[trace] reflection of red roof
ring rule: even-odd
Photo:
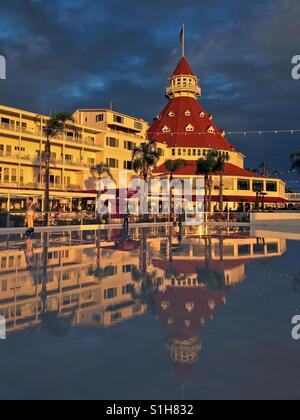
[[[155,303],[154,314],[160,321],[168,333],[168,339],[172,342],[177,342],[179,347],[181,342],[185,345],[186,340],[190,340],[194,337],[198,338],[198,334],[204,324],[212,319],[213,314],[217,307],[226,302],[226,296],[225,291],[212,291],[207,289],[193,288],[182,288],[168,287],[165,292],[158,293],[155,298]],[[188,363],[175,363],[177,374],[183,383],[190,373],[197,359]]]
[[[179,62],[173,74],[173,76],[186,75],[190,75],[194,76],[194,74],[190,66],[185,57],[182,57]]]
[[[116,246],[108,247],[105,248],[107,249],[111,249],[117,251],[130,252],[139,249],[140,245],[140,242],[138,241],[121,241],[123,242],[118,242],[114,245]]]
[[[213,121],[210,115],[206,113],[198,102],[193,97],[176,97],[171,99],[161,113],[158,119],[155,120],[147,132],[150,139],[161,143],[165,143],[170,147],[183,147],[206,148],[210,149],[213,148],[226,151],[235,150],[228,140],[221,135],[221,131]],[[186,128],[190,123],[194,128],[194,132],[187,132]],[[209,127],[213,127],[216,132],[212,134],[208,133]],[[164,134],[163,129],[166,125],[171,131]],[[186,111],[190,111],[190,115],[186,115]],[[174,116],[168,116],[172,112]]]
[[[205,269],[205,260],[200,260],[195,261],[187,260],[173,260],[172,267],[175,271],[181,274],[193,274],[197,273],[197,270],[201,269]],[[222,262],[219,260],[212,260],[209,265],[209,269],[219,272],[223,272],[225,270],[230,270],[239,267],[246,262],[250,262],[247,260],[225,260]],[[171,268],[171,266],[169,262],[165,260],[154,259],[152,262],[155,268],[161,269],[168,272]]]
[[[250,177],[263,178],[259,175],[251,172],[245,169],[239,167],[230,163],[226,163],[225,166],[224,176],[231,176]],[[180,176],[180,175],[187,176],[193,176],[197,175],[197,161],[186,161],[186,166],[183,166],[178,169],[175,173],[175,175]],[[156,173],[166,173],[168,172],[165,166],[165,164],[163,164],[156,169]]]
[[[222,304],[224,304],[224,299],[226,295],[225,291],[214,291],[207,289],[203,289],[195,287],[168,287],[165,292],[159,293],[155,299],[156,304],[155,313],[168,332],[169,338],[185,340],[197,335],[203,325],[200,321],[204,320],[206,322],[210,320],[215,309]],[[214,303],[215,308],[213,310],[209,304]],[[189,303],[194,306],[188,308]]]

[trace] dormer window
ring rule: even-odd
[[[213,126],[210,126],[207,131],[207,132],[211,134],[215,133],[215,130]]]
[[[222,137],[225,137],[226,133],[225,134],[225,130],[222,130],[220,134],[221,134]]]
[[[188,109],[185,113],[185,116],[189,117],[190,115],[191,117],[191,113]]]
[[[191,124],[190,124],[186,126],[185,130],[188,132],[194,132],[195,130],[194,126]]]
[[[172,111],[170,111],[168,115],[169,117],[173,118],[175,115],[176,114]]]
[[[168,126],[164,126],[162,129],[162,132],[165,133],[170,133],[171,130],[170,129]]]
[[[199,114],[201,118],[204,118],[205,116],[205,111],[204,113],[203,111]]]

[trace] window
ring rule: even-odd
[[[143,130],[143,124],[139,122],[135,121],[134,124],[134,128],[141,131]]]
[[[132,161],[124,161],[124,169],[127,170],[132,170]]]
[[[162,157],[164,156],[164,150],[160,148],[158,148],[158,152],[161,158]]]
[[[4,182],[9,182],[9,175],[10,171],[9,168],[4,168]]]
[[[112,288],[104,290],[104,299],[109,300],[115,298],[117,295],[117,288]]]
[[[172,111],[170,111],[168,115],[169,117],[173,118],[175,115],[176,114]]]
[[[266,191],[269,192],[277,192],[278,190],[277,183],[275,182],[267,182],[266,187]]]
[[[250,181],[248,180],[238,180],[238,190],[247,191],[251,190],[250,189]]]
[[[246,256],[251,254],[251,246],[249,245],[240,245],[238,248],[238,255],[241,256]]]
[[[215,133],[215,130],[213,126],[210,126],[207,131],[207,132],[211,134]]]
[[[120,124],[124,124],[124,118],[120,116],[116,115],[114,115],[113,120],[114,118],[114,122]]]
[[[106,164],[111,168],[117,169],[118,167],[119,169],[119,161],[113,158],[107,158],[106,160]]]
[[[135,149],[136,145],[136,144],[130,141],[124,141],[124,147],[126,150],[133,151]]]
[[[190,115],[191,117],[191,113],[188,109],[185,113],[185,116],[189,117]]]
[[[68,154],[66,154],[65,157],[66,162],[72,162],[73,159],[72,155]]]
[[[105,277],[111,277],[117,275],[118,270],[116,266],[108,266],[104,269]]]
[[[103,122],[104,120],[104,114],[100,114],[96,116],[96,122]]]
[[[194,132],[195,130],[194,126],[192,124],[188,124],[190,125],[186,126],[185,130],[188,132]]]
[[[172,156],[176,156],[176,149],[172,149]]]
[[[255,244],[253,247],[253,253],[256,255],[264,255],[265,253],[265,251],[264,244]]]
[[[264,182],[262,181],[253,181],[252,186],[252,187],[253,192],[262,191],[260,192],[264,191]]]
[[[169,133],[171,131],[169,127],[165,126],[162,128],[162,132],[167,133]]]
[[[206,113],[202,112],[199,114],[201,118],[204,118],[205,116],[205,114]]]
[[[16,169],[12,169],[11,178],[11,182],[17,182],[17,171]]]
[[[123,268],[123,273],[131,273],[133,271],[133,267],[135,266],[131,265],[124,265]]]
[[[95,165],[95,159],[93,158],[88,158],[87,160],[88,164],[92,166]]]
[[[271,243],[267,244],[267,253],[269,254],[273,254],[278,253],[278,244],[276,243]]]
[[[124,286],[123,286],[122,290],[122,294],[125,295],[129,294],[131,293],[133,288],[131,284],[129,284]]]
[[[117,148],[119,147],[119,140],[115,138],[111,137],[107,137],[106,140],[106,144],[108,147],[112,147]]]

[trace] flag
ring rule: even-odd
[[[182,57],[186,56],[185,55],[185,33],[184,26],[183,24],[181,29],[180,36],[180,41],[182,48]]]
[[[183,44],[184,40],[184,27],[183,24],[181,29],[180,36],[180,43]]]

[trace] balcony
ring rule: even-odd
[[[3,180],[4,181],[0,181],[0,187],[3,188],[15,189],[30,190],[42,190],[46,187],[41,183],[35,182],[26,183],[22,182],[21,183],[15,182],[10,182]],[[76,184],[68,185],[67,185],[63,187],[62,184],[56,184],[50,183],[50,190],[60,191],[75,192],[81,191],[83,190],[81,186]]]
[[[168,96],[172,96],[177,93],[184,92],[189,92],[197,96],[198,98],[201,94],[201,89],[198,85],[192,84],[185,83],[175,86],[171,86],[166,89],[166,95]]]
[[[0,152],[0,160],[3,159],[10,162],[14,163],[23,162],[29,165],[38,166],[44,166],[44,160],[40,157],[23,153],[15,154],[10,153]],[[50,161],[50,167],[57,167],[70,166],[76,168],[87,168],[87,169],[91,168],[92,164],[83,161],[79,159],[77,160],[71,160],[65,159],[67,160],[52,158]]]
[[[30,136],[41,137],[46,138],[44,134],[42,133],[40,128],[33,129],[29,129],[24,127],[17,127],[14,125],[7,124],[3,123],[0,123],[0,130],[4,130],[16,133],[17,134],[24,134]],[[59,136],[57,138],[52,141],[59,141],[63,142],[64,141],[74,143],[74,144],[91,146],[98,149],[102,147],[96,144],[95,140],[93,140],[87,137]]]

